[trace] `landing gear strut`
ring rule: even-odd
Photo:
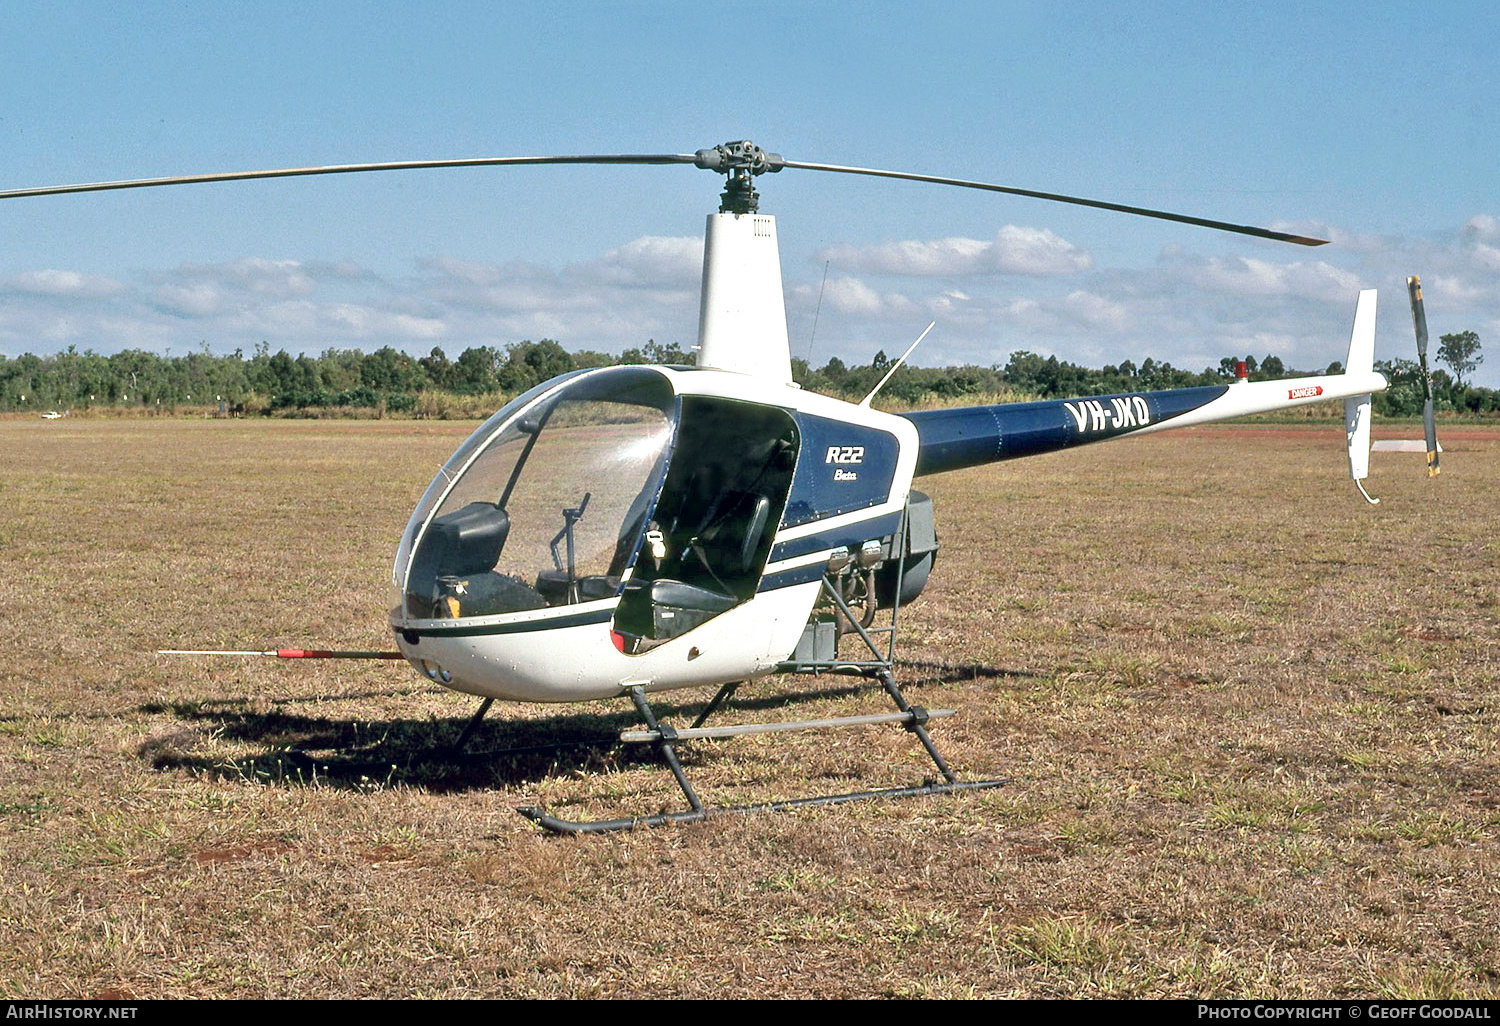
[[[919,797],[998,787],[1006,782],[999,779],[960,781],[938,750],[927,729],[928,722],[955,714],[953,709],[929,709],[908,703],[893,674],[894,628],[899,605],[891,611],[891,626],[870,630],[866,615],[856,614],[845,599],[843,584],[825,575],[822,588],[839,616],[857,633],[872,658],[865,660],[784,663],[779,669],[789,673],[837,674],[877,681],[896,706],[896,712],[777,723],[756,723],[708,727],[704,722],[735,692],[738,682],[724,685],[690,727],[679,729],[657,720],[641,685],[627,689],[647,729],[621,732],[622,743],[652,743],[688,802],[686,809],[647,816],[594,821],[568,821],[551,815],[539,805],[516,810],[549,832],[572,834],[598,833],[666,825],[694,823],[721,814],[782,811],[811,806],[830,805],[866,799]],[[916,737],[940,774],[941,780],[927,779],[920,786],[878,789],[735,806],[705,807],[688,778],[678,757],[677,746],[684,741],[725,738],[757,733],[788,732],[874,724],[898,724]],[[873,636],[889,630],[892,640],[883,652]]]

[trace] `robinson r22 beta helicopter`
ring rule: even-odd
[[[909,705],[894,678],[895,629],[900,609],[920,596],[939,552],[932,502],[911,486],[916,477],[1118,438],[1339,398],[1345,399],[1351,476],[1366,477],[1371,394],[1387,384],[1373,369],[1375,292],[1360,293],[1344,374],[895,414],[835,399],[803,390],[792,377],[774,217],[759,213],[755,177],[792,168],[903,179],[1077,204],[1309,246],[1322,240],[1149,209],[930,175],[792,161],[743,140],[688,154],[515,157],[323,166],[0,191],[3,198],[260,178],[428,168],[560,164],[689,164],[727,176],[719,211],[707,217],[696,366],[622,366],[571,372],[533,388],[493,415],[456,450],[427,488],[402,535],[392,569],[389,621],[401,656],[434,682],[484,698],[459,743],[465,742],[494,700],[561,703],[630,696],[647,726],[620,738],[654,743],[685,794],[688,809],[651,816],[580,823],[557,819],[538,807],[519,810],[550,831],[586,832],[699,820],[718,811],[701,803],[677,759],[676,744],[693,738],[850,724],[898,723],[916,735],[944,778],[921,786],[794,799],[760,809],[994,787],[1001,781],[960,781],[939,754],[924,725],[950,712]],[[704,726],[740,682],[775,673],[845,674],[878,681],[898,708],[892,713],[793,723]],[[690,728],[657,722],[647,694],[708,684],[720,689]],[[856,636],[860,656],[840,658],[842,635]],[[374,655],[276,650],[281,655]]]

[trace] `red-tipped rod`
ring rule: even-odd
[[[392,660],[405,658],[400,652],[377,651],[340,651],[283,648],[270,650],[156,650],[159,655],[259,657],[271,657],[281,659],[387,659]]]

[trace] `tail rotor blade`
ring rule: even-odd
[[[1408,276],[1407,280],[1418,352],[1424,371],[1426,366],[1426,354],[1428,342],[1428,333],[1419,276]]]
[[[1407,280],[1420,367],[1423,376],[1424,396],[1423,419],[1428,471],[1429,478],[1439,474],[1439,455],[1435,424],[1435,407],[1431,375],[1427,361],[1428,332],[1419,276],[1412,275]]]

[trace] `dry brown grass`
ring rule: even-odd
[[[0,423],[0,993],[7,997],[348,996],[1380,995],[1497,996],[1500,881],[1494,847],[1500,828],[1500,544],[1495,534],[1500,432],[1479,429],[1450,445],[1441,479],[1426,481],[1415,457],[1377,456],[1369,508],[1342,478],[1339,428],[1170,433],[930,480],[944,546],[933,583],[906,620],[903,675],[916,702],[962,710],[934,734],[963,775],[1008,777],[1005,789],[930,800],[862,804],[582,840],[543,838],[511,809],[541,799],[571,815],[648,811],[677,802],[664,775],[625,753],[588,747],[477,762],[420,755],[454,734],[474,707],[401,666],[164,661],[156,647],[384,646],[385,580],[397,536],[425,481],[467,430],[460,424],[85,420]],[[794,738],[753,738],[690,749],[691,770],[705,795],[721,802],[914,782],[927,770],[902,732],[869,730]],[[478,749],[603,735],[633,720],[620,704],[495,710]],[[737,719],[879,710],[879,697],[827,691],[786,704],[775,680],[748,688]],[[665,699],[684,711],[707,696],[683,691]]]

